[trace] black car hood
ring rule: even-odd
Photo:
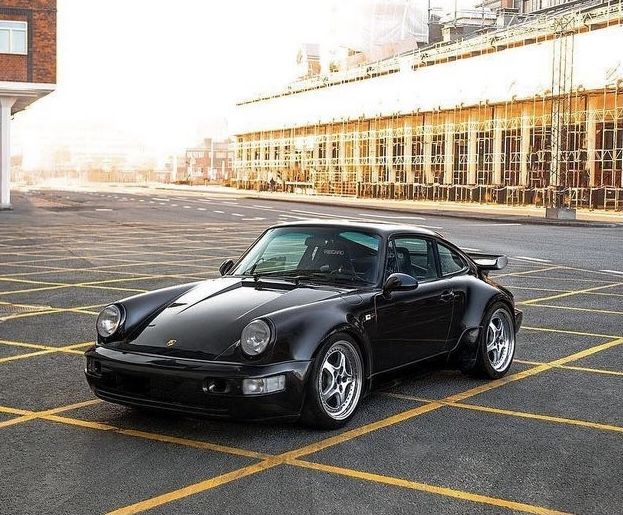
[[[128,346],[136,349],[147,350],[161,354],[191,357],[195,354],[202,359],[214,359],[239,340],[242,329],[253,319],[284,309],[301,306],[341,295],[342,291],[329,287],[299,287],[279,281],[272,282],[245,280],[238,278],[221,278],[201,283],[177,299],[157,315]]]

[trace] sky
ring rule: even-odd
[[[335,41],[348,36],[348,19],[343,27],[332,18],[336,1],[340,2],[342,13],[346,2],[355,6],[365,0],[141,0],[57,0],[58,70],[56,91],[17,115],[13,127],[14,153],[22,153],[34,164],[42,148],[69,142],[86,145],[104,141],[126,141],[150,154],[175,152],[198,143],[204,136],[228,137],[226,119],[237,101],[282,86],[294,78],[296,53],[302,43]],[[432,0],[434,4],[453,10],[455,0]],[[457,0],[458,8],[471,7],[475,0]],[[426,0],[410,0],[416,3],[426,5]]]

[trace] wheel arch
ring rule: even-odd
[[[512,299],[502,291],[495,289],[487,295],[481,293],[471,296],[473,302],[465,311],[461,325],[462,331],[453,349],[449,350],[448,361],[463,366],[466,361],[470,361],[472,355],[474,355],[482,339],[481,334],[486,315],[496,303],[502,303],[508,310],[514,321],[514,305]]]

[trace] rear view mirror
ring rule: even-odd
[[[221,276],[223,276],[229,272],[233,267],[235,262],[231,259],[227,259],[220,265],[219,270]]]
[[[406,291],[415,290],[418,286],[418,280],[410,275],[401,273],[393,273],[388,277],[383,286],[383,293],[387,294],[393,291]]]

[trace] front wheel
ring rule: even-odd
[[[351,337],[345,334],[336,334],[327,340],[320,350],[312,368],[307,387],[307,395],[302,418],[303,422],[310,426],[326,429],[335,429],[343,426],[351,419],[357,408],[362,394],[364,379],[363,360],[358,346]]]
[[[472,369],[468,371],[474,375],[495,379],[503,377],[508,371],[513,361],[515,350],[515,341],[514,320],[505,304],[495,303],[488,311],[483,321],[483,327],[480,337],[480,341],[476,351],[477,355]]]

